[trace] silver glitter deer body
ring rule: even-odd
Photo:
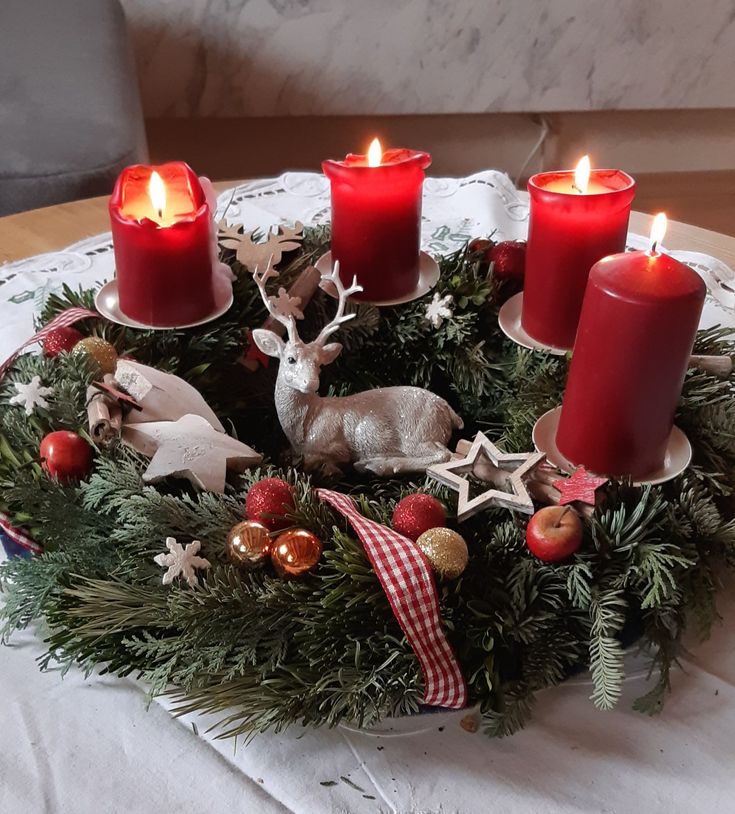
[[[346,290],[340,281],[338,263],[323,281],[334,284],[338,297],[337,313],[313,342],[305,343],[298,336],[293,307],[284,309],[282,289],[277,299],[269,297],[265,288],[266,280],[277,275],[269,263],[264,272],[253,274],[264,302],[273,319],[286,328],[287,340],[267,328],[252,331],[253,340],[262,352],[280,360],[275,390],[275,404],[280,423],[295,453],[302,458],[304,468],[336,473],[351,463],[357,471],[369,471],[379,476],[422,471],[431,465],[449,460],[451,454],[446,445],[454,429],[462,429],[462,421],[445,400],[425,389],[409,386],[396,386],[369,390],[343,397],[323,397],[318,394],[320,368],[336,360],[343,346],[326,340],[356,314],[344,314],[345,306],[350,295],[362,290],[355,280]]]

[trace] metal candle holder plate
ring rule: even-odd
[[[388,307],[408,303],[423,296],[433,289],[440,277],[440,268],[438,264],[428,253],[421,251],[419,257],[419,279],[415,289],[402,297],[387,300],[375,301],[360,300],[359,302],[380,307]],[[331,273],[333,265],[331,251],[322,255],[314,265],[324,278]],[[333,286],[325,286],[324,290],[331,296],[335,296]]]
[[[233,303],[233,295],[231,282],[222,280],[215,280],[214,287],[214,294],[215,304],[212,311],[199,320],[184,324],[168,326],[150,325],[136,321],[124,314],[120,307],[117,280],[113,278],[99,289],[95,296],[95,307],[100,314],[111,322],[131,328],[150,330],[170,330],[190,328],[200,326],[219,318],[227,312]]]
[[[670,435],[663,466],[645,478],[636,480],[632,483],[637,486],[662,484],[673,479],[686,470],[692,460],[692,447],[687,437],[682,430],[674,426]],[[545,453],[547,462],[552,464],[562,471],[571,474],[577,469],[577,465],[568,460],[559,450],[556,444],[556,436],[562,407],[556,407],[542,415],[534,426],[532,436],[537,451]]]
[[[523,291],[508,299],[501,307],[498,314],[498,323],[504,334],[518,345],[533,350],[546,352],[555,355],[565,355],[569,350],[546,345],[534,339],[523,329],[522,322]]]

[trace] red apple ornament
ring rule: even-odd
[[[493,276],[499,280],[523,280],[525,269],[526,245],[525,241],[502,241],[486,251],[485,256],[486,261],[493,264]]]
[[[70,482],[84,478],[89,472],[91,467],[93,451],[91,445],[78,434],[70,431],[56,431],[48,434],[42,439],[39,451],[43,466],[50,476],[54,477],[63,482]]]
[[[248,520],[258,522],[265,526],[269,531],[278,531],[288,526],[291,522],[283,516],[294,509],[293,495],[290,485],[281,479],[277,478],[266,478],[255,483],[248,492],[246,499],[246,515]]]
[[[446,515],[442,504],[433,496],[421,493],[417,493],[405,497],[399,501],[394,510],[392,517],[392,523],[394,530],[415,542],[427,530],[446,526]]]
[[[552,506],[540,509],[532,516],[528,523],[526,531],[526,540],[528,548],[536,557],[545,562],[559,562],[565,560],[577,551],[581,547],[583,533],[582,524],[580,518],[570,507]]]

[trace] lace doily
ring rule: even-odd
[[[422,248],[435,256],[449,253],[461,247],[469,238],[491,234],[497,240],[525,239],[527,233],[528,207],[506,174],[496,171],[485,171],[463,178],[427,178],[424,187],[422,230]],[[38,255],[0,267],[0,308],[3,314],[0,329],[0,359],[4,359],[33,333],[35,315],[50,294],[60,291],[65,283],[74,289],[98,286],[114,277],[114,261],[110,232],[77,242],[63,251]],[[299,220],[308,225],[324,224],[330,220],[329,184],[324,176],[314,173],[288,172],[276,178],[249,181],[219,195],[217,215],[247,228],[266,230],[270,227]],[[735,273],[717,259],[697,252],[671,251],[671,255],[693,267],[706,281],[709,293],[700,326],[735,325]],[[631,233],[628,240],[629,248],[648,248],[648,239]]]

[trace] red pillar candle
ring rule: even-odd
[[[355,276],[364,290],[354,298],[378,302],[402,297],[414,290],[418,284],[423,173],[431,162],[431,156],[424,152],[402,149],[392,149],[381,154],[380,143],[375,139],[367,155],[349,155],[342,161],[327,160],[322,163],[322,169],[331,182],[332,221],[331,253],[333,261],[340,261],[340,278],[347,286]]]
[[[523,298],[522,328],[534,339],[546,345],[568,350],[573,346],[588,275],[592,265],[602,258],[625,249],[630,207],[635,193],[635,182],[630,176],[618,170],[589,170],[589,160],[585,157],[575,172],[547,172],[532,176],[528,183],[530,198],[530,215]]]
[[[126,167],[118,178],[109,204],[115,257],[119,307],[124,314],[137,322],[157,327],[173,327],[198,321],[211,313],[215,305],[211,248],[212,215],[199,180],[189,166],[182,162],[172,162],[156,167],[137,165]]]
[[[642,478],[662,467],[705,297],[706,285],[693,270],[670,257],[654,250],[665,229],[665,217],[661,214],[653,225],[660,231],[649,252],[640,251],[613,255],[598,262],[590,272],[564,398],[556,440],[560,452],[576,465],[583,465],[595,473]]]

